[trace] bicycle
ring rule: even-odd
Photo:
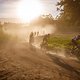
[[[46,50],[48,46],[48,43],[46,42],[42,42],[40,45],[41,49],[42,49]]]
[[[66,50],[66,54],[69,56],[74,56],[78,58],[80,61],[80,48],[78,44],[77,46],[75,45],[71,42],[68,44],[67,43]]]

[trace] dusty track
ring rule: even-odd
[[[68,59],[57,56],[51,54],[45,53],[46,52],[39,50],[41,49],[36,49],[36,48],[31,46],[27,43],[14,42],[10,41],[11,42],[6,43],[2,46],[0,48],[0,80],[80,80],[80,62],[72,59]]]

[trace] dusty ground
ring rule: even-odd
[[[27,43],[23,43],[17,42],[17,43],[12,41],[10,42],[3,44],[5,45],[0,46],[0,80],[80,80],[80,62],[76,60],[68,58],[62,57],[55,55],[47,53],[46,54],[43,50],[42,52],[41,50],[31,46]]]

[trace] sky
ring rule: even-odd
[[[7,18],[5,17],[12,18],[16,18],[17,17],[16,12],[16,10],[18,2],[22,1],[20,0],[0,0],[0,18]],[[43,14],[47,13],[45,14],[49,13],[53,15],[54,18],[58,13],[56,10],[56,3],[60,0],[40,0],[40,1],[45,8],[44,12],[43,13]]]

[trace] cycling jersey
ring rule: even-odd
[[[80,39],[80,36],[76,36],[71,40],[75,40],[76,41]]]
[[[78,46],[79,45],[78,40],[80,40],[80,35],[75,36],[72,40],[72,43],[76,46]]]

